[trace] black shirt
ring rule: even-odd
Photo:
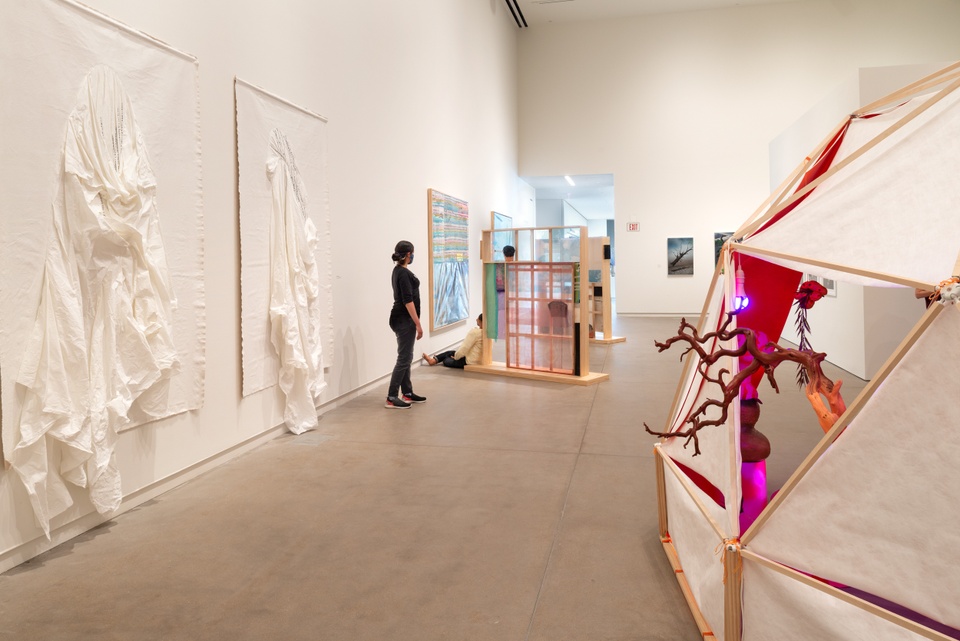
[[[405,305],[411,301],[414,305],[419,319],[420,313],[420,297],[419,290],[420,280],[408,268],[396,265],[391,276],[394,300],[390,315],[390,323],[391,327],[397,320],[411,319]]]

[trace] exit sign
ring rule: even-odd
[[[627,225],[627,231],[630,232],[638,232],[639,230],[639,223],[637,222],[628,222]]]

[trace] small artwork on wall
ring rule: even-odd
[[[837,297],[837,282],[836,280],[823,277],[808,273],[804,275],[804,279],[803,282],[810,281],[814,281],[824,286],[827,291],[825,295],[827,297]]]
[[[719,262],[721,251],[724,244],[733,234],[733,232],[714,232],[714,239],[715,265]]]
[[[694,274],[694,252],[693,254],[694,241],[693,237],[675,237],[667,239],[667,275],[690,275]]]

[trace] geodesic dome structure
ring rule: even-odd
[[[739,518],[742,499],[739,408],[733,405],[724,424],[698,432],[700,455],[681,438],[665,438],[656,448],[661,539],[704,637],[733,640],[960,639],[960,523],[960,305],[933,303],[891,356],[751,525],[742,532]],[[734,323],[778,340],[803,271],[815,271],[829,278],[861,284],[944,289],[960,270],[960,62],[865,107],[843,120],[727,242],[699,321],[701,335],[719,329],[734,306],[736,270],[741,268],[750,284],[751,308],[734,316]],[[723,369],[737,373],[737,358],[726,358],[701,371],[697,354],[689,354],[665,432],[680,432],[693,411],[717,393],[710,381]],[[719,418],[720,410],[712,407],[706,417]],[[733,347],[715,342],[710,348]]]

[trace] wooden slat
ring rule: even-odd
[[[766,507],[741,537],[742,544],[746,546],[759,531],[774,512],[779,508],[801,480],[841,433],[859,413],[875,391],[885,380],[923,333],[933,322],[939,313],[944,309],[942,305],[936,304],[929,306],[920,320],[889,357],[877,373],[868,383],[830,430],[826,433],[818,444],[808,455]]]
[[[724,564],[724,640],[739,641],[742,637],[742,563],[740,545],[736,542],[727,542],[724,546],[723,554]]]
[[[427,222],[428,252],[427,254],[429,262],[428,271],[428,297],[429,328],[431,333],[436,331],[434,312],[434,271],[433,266],[434,262],[433,258],[434,254],[432,204],[433,206],[433,189],[428,187],[428,194],[427,212],[428,218]]]
[[[704,639],[714,639],[715,637],[709,625],[703,615],[698,605],[680,564],[679,559],[675,548],[670,540],[661,539],[661,542],[679,584],[682,593],[687,603],[694,620]]]
[[[953,639],[936,631],[841,590],[746,549],[741,549],[741,556],[747,562],[754,562],[765,567],[856,607],[894,624],[922,637],[936,641],[954,641]]]
[[[483,314],[487,312],[488,299],[486,283],[486,264],[492,261],[492,236],[490,231],[483,231],[481,235],[480,249],[481,265],[482,272],[481,274],[482,306]],[[487,324],[491,319],[485,319],[484,326],[481,336],[482,345],[481,360],[481,365],[489,365],[492,361],[492,339],[488,337],[486,330]],[[493,215],[491,212],[491,219]]]
[[[662,541],[668,534],[668,528],[669,524],[668,519],[664,465],[663,458],[657,451],[661,444],[655,444],[654,449],[655,471],[658,502],[658,517],[659,535]]]
[[[609,380],[609,374],[592,372],[585,375],[577,376],[570,374],[562,374],[512,368],[507,367],[505,363],[499,362],[492,362],[488,365],[467,365],[464,369],[468,372],[491,374],[510,377],[544,381],[583,386],[594,385]]]
[[[817,260],[806,257],[768,249],[741,244],[737,246],[737,251],[746,254],[780,259],[803,263],[809,265],[838,271],[886,282],[893,283],[910,287],[931,288],[932,284],[912,279],[875,271],[858,268],[829,261]]]

